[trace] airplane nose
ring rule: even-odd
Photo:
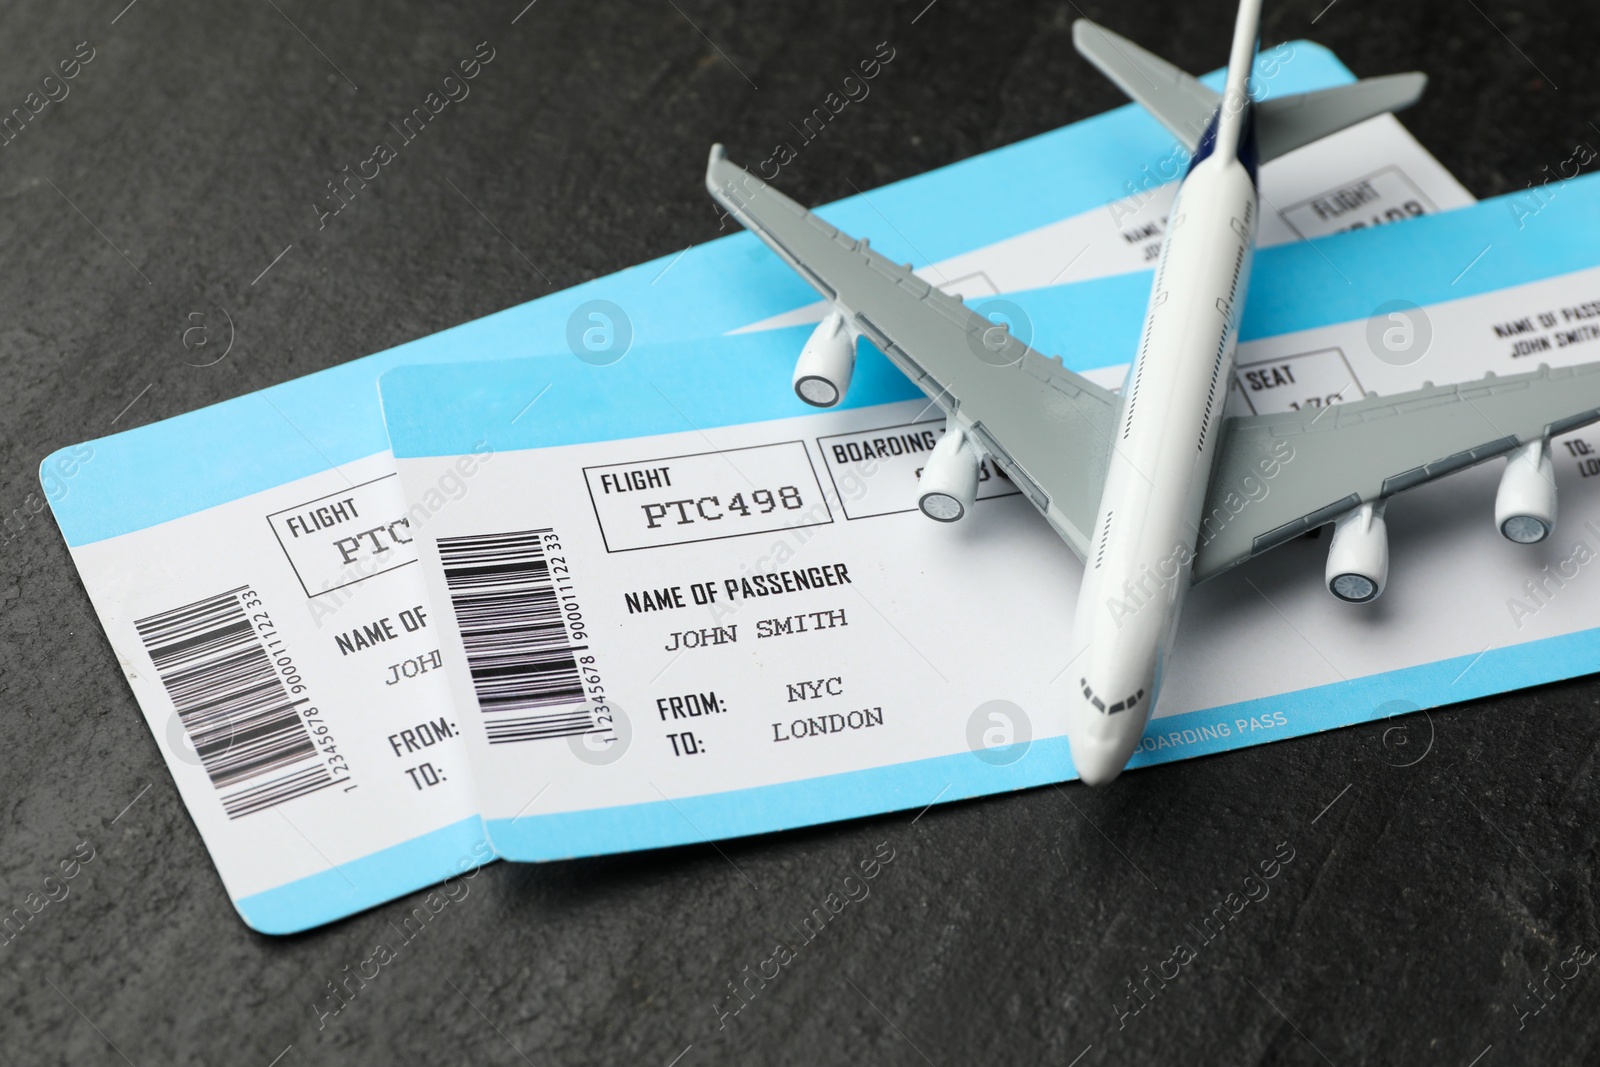
[[[1108,741],[1078,735],[1069,737],[1069,746],[1075,768],[1081,781],[1088,786],[1098,786],[1108,784],[1119,776],[1125,766],[1131,751],[1122,751],[1124,746]]]
[[[1139,745],[1147,715],[1144,708],[1111,715],[1098,711],[1089,701],[1082,701],[1074,710],[1073,720],[1068,730],[1069,747],[1074,766],[1082,782],[1092,786],[1108,784],[1119,776]]]

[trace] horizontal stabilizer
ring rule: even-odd
[[[1413,72],[1373,78],[1319,91],[1267,99],[1255,105],[1259,159],[1264,163],[1331,134],[1377,115],[1402,109],[1418,101],[1428,81],[1423,73]]]
[[[1189,74],[1128,40],[1086,19],[1078,19],[1073,24],[1073,39],[1076,49],[1131,99],[1142,106],[1166,127],[1191,152],[1195,151],[1219,103],[1220,96]]]

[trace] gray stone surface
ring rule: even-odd
[[[1588,966],[1519,1028],[1528,988],[1583,944],[1596,948],[1596,683],[1593,678],[1128,776],[1110,789],[1055,788],[763,838],[581,862],[488,869],[340,1013],[319,1022],[314,1004],[418,903],[415,897],[305,936],[276,940],[250,934],[234,916],[46,514],[0,545],[0,903],[7,911],[86,840],[95,858],[0,954],[0,1063],[613,1063],[1294,1063],[1549,1064],[1594,1058],[1600,976]],[[413,0],[386,5],[247,0],[227,4],[20,1],[0,15],[0,108],[10,109],[85,38],[97,51],[70,91],[0,152],[0,511],[27,510],[38,458],[57,446],[174,414],[384,348],[716,235],[715,215],[699,183],[707,144],[722,139],[736,158],[758,158],[878,41],[891,40],[901,58],[784,173],[784,189],[806,204],[823,202],[1018,140],[1121,102],[1069,49],[1075,4],[898,3],[589,5],[511,0],[456,11]],[[1521,189],[1599,134],[1592,8],[1498,1],[1373,4],[1271,3],[1266,38],[1315,37],[1364,74],[1423,67],[1433,88],[1406,122],[1480,197]],[[321,234],[310,206],[319,190],[482,39],[498,57],[465,100]],[[1084,2],[1084,11],[1193,70],[1221,63],[1232,17],[1225,3]],[[895,851],[882,875],[736,1015],[717,1018],[738,982],[882,841]],[[1194,928],[1283,841],[1294,859],[1209,943]],[[222,307],[238,322],[237,350],[214,368],[186,367],[181,330]],[[1136,1014],[1119,1019],[1128,983],[1159,967],[1183,938],[1198,954]],[[505,241],[446,182],[453,182],[505,233]],[[295,246],[259,285],[251,281],[290,242]]]

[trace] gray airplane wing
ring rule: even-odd
[[[1080,558],[1085,557],[1097,512],[1120,403],[1119,396],[1064,368],[1059,357],[1046,358],[949,295],[819,218],[728,159],[720,145],[712,149],[705,182],[713,197],[793,268],[970,435],[1045,516]]]
[[[1363,503],[1382,501],[1405,490],[1506,453],[1524,443],[1600,421],[1600,364],[1588,364],[1445,386],[1431,386],[1411,392],[1286,413],[1231,418],[1226,424],[1201,523],[1193,580],[1200,582],[1341,516]]]

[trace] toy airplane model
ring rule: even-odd
[[[1172,206],[1138,348],[1121,394],[1106,390],[1039,354],[972,310],[800,207],[712,149],[705,183],[714,197],[824,296],[833,309],[804,346],[792,378],[799,398],[820,408],[837,404],[849,388],[858,337],[866,336],[946,412],[948,426],[920,476],[920,508],[935,521],[957,522],[974,504],[980,462],[985,455],[1001,467],[1086,565],[1073,630],[1068,738],[1076,770],[1086,784],[1103,784],[1117,777],[1137,746],[1155,701],[1187,588],[1327,523],[1335,525],[1325,572],[1329,592],[1346,602],[1370,602],[1383,591],[1388,571],[1385,502],[1397,493],[1496,456],[1509,457],[1494,509],[1501,533],[1514,542],[1535,543],[1550,535],[1557,514],[1550,437],[1600,420],[1600,364],[1495,378],[1281,414],[1222,418],[1258,227],[1257,165],[1345,127],[1416,101],[1426,83],[1423,74],[1401,74],[1295,96],[1252,102],[1249,79],[1258,43],[1260,0],[1243,0],[1238,13],[1224,89],[1220,95],[1137,45],[1085,20],[1074,25],[1075,47],[1188,147],[1193,159]],[[1273,493],[1235,515],[1223,502],[1261,473],[1273,478]]]

